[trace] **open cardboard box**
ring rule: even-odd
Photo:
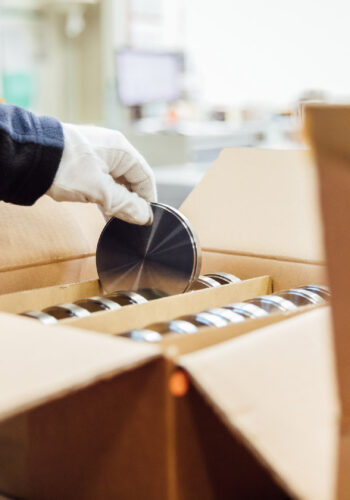
[[[70,321],[56,327],[45,327],[32,320],[1,313],[1,365],[0,446],[0,490],[24,498],[148,498],[153,499],[286,498],[288,494],[304,498],[327,498],[332,488],[332,457],[335,415],[337,411],[329,336],[329,311],[325,308],[294,315],[276,315],[217,330],[209,328],[194,336],[170,336],[157,346],[144,345],[87,331],[113,333],[197,311],[268,292],[271,283],[265,275],[271,275],[275,290],[304,284],[325,282],[321,228],[318,207],[316,172],[306,152],[283,151],[226,150],[184,204],[182,210],[195,227],[204,251],[202,273],[221,270],[233,273],[248,281],[211,290],[171,297],[113,312],[97,313],[86,319]],[[18,313],[17,307],[39,308],[56,302],[96,294],[97,281],[9,294],[0,298],[0,309]],[[181,366],[190,376],[189,391],[181,398],[172,397],[168,387],[171,374]],[[323,417],[308,429],[315,415]],[[313,358],[317,366],[310,366]]]
[[[192,312],[271,292],[271,284],[263,276],[272,276],[274,291],[309,283],[326,283],[323,261],[322,233],[318,205],[317,175],[306,151],[281,151],[228,149],[224,151],[200,183],[189,196],[181,208],[196,230],[203,251],[202,273],[225,271],[235,274],[247,282],[223,287],[219,289],[158,300],[156,304],[148,304],[144,307],[132,306],[116,312],[95,314],[86,320],[72,320],[72,324],[77,324],[94,329],[101,324],[102,315],[106,318],[108,332],[120,333],[124,328],[145,326],[141,317],[157,320],[170,319],[174,314]],[[0,295],[0,310],[16,313],[31,309],[41,309],[62,302],[69,302],[102,293],[98,279]],[[83,232],[87,226],[94,223],[96,230],[89,230],[96,242],[98,233],[101,229],[101,216],[99,212],[91,222],[90,212],[83,213],[84,206],[79,206],[78,216],[80,220],[79,238],[87,239]],[[53,227],[59,214],[51,210],[51,202],[44,200],[38,209],[45,209],[46,217],[44,229]],[[70,236],[73,230],[71,222],[63,233],[62,240],[71,252],[70,260],[80,261],[75,253],[83,253],[81,248],[70,247]],[[49,234],[44,246],[48,255],[55,251],[56,239]],[[20,241],[19,252],[18,260],[26,257],[26,246]],[[113,317],[118,318],[115,327],[111,322]],[[152,314],[153,309],[159,310],[159,316]],[[71,211],[75,216],[75,207],[70,206]],[[20,221],[16,228],[21,230]],[[35,269],[40,266],[36,262]]]

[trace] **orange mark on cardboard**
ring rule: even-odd
[[[189,384],[190,384],[188,375],[185,371],[181,369],[177,369],[171,374],[169,381],[169,389],[171,394],[175,397],[182,397],[186,395],[189,389]]]

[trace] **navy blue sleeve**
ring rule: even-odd
[[[39,117],[28,111],[14,106],[0,103],[0,200],[21,205],[31,205],[48,190],[52,183],[60,162],[64,146],[64,140],[62,127],[59,121],[50,117]]]

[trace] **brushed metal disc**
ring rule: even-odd
[[[128,223],[113,217],[106,225],[100,237],[97,247],[96,258],[97,270],[103,289],[108,293],[114,292],[118,290],[135,290],[147,288],[154,288],[170,295],[181,293],[187,290],[195,279],[199,276],[201,261],[201,253],[195,234],[188,221],[182,214],[175,209],[166,205],[155,203],[151,203],[154,215],[154,220],[151,226],[141,226]]]
[[[275,294],[288,300],[292,302],[297,306],[301,306],[313,304],[317,305],[320,304],[324,304],[327,302],[319,295],[309,290],[298,288],[293,288],[295,289],[290,289],[277,292]]]

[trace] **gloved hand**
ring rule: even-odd
[[[62,158],[54,181],[47,194],[57,201],[86,201],[100,204],[106,216],[114,216],[131,223],[142,225],[152,223],[153,215],[149,202],[157,201],[156,189],[153,171],[142,156],[127,140],[120,132],[99,127],[62,124],[65,142]]]

